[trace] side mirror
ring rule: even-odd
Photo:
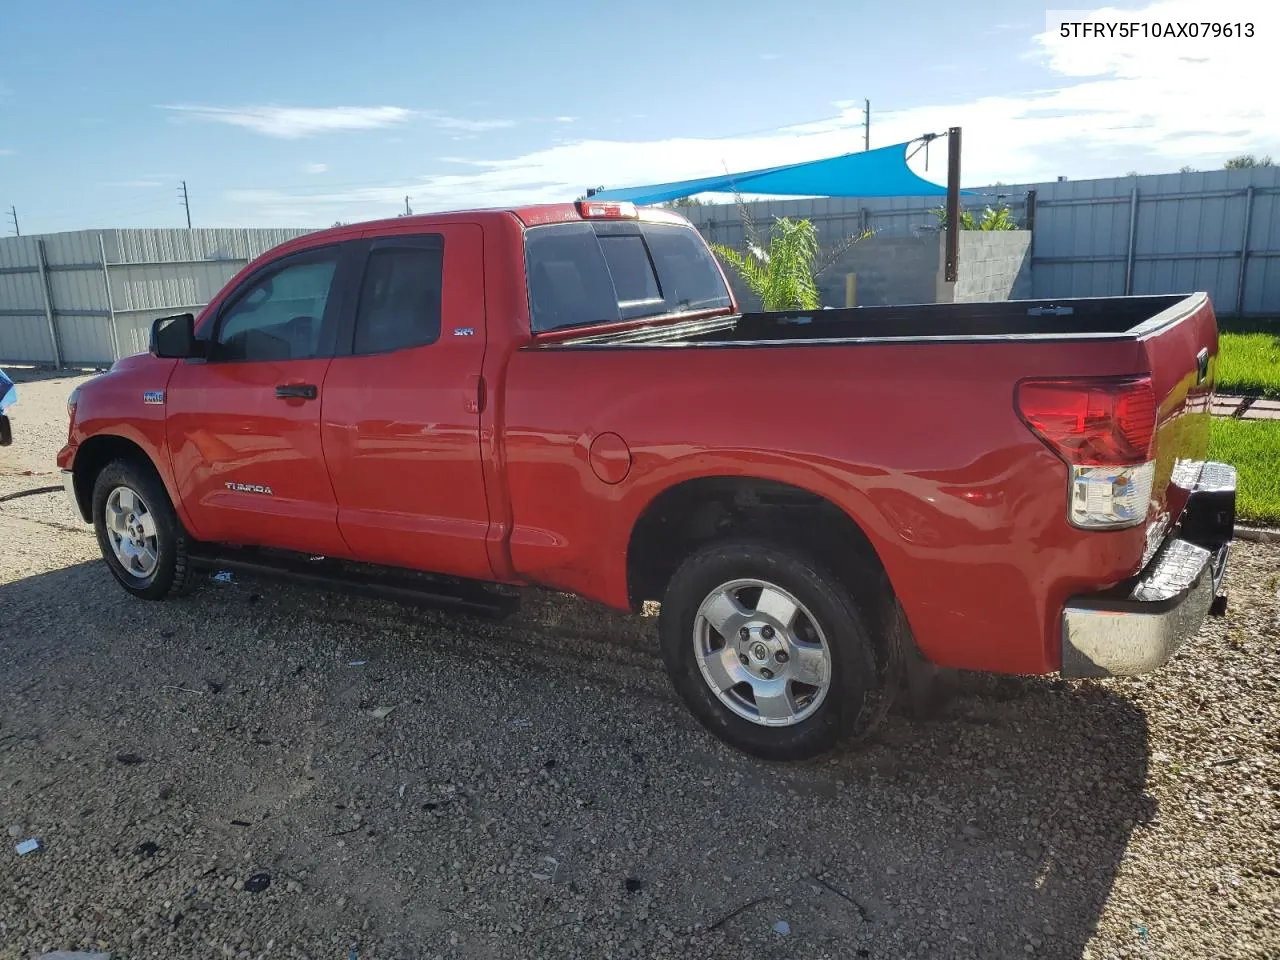
[[[158,357],[183,359],[202,356],[201,343],[196,340],[194,333],[194,314],[186,313],[167,317],[159,318],[153,322],[151,334],[150,352]]]

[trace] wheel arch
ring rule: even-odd
[[[672,574],[687,555],[705,543],[728,536],[748,533],[782,541],[808,550],[846,578],[854,566],[874,565],[890,592],[893,588],[883,559],[861,524],[835,501],[806,486],[761,476],[721,474],[687,479],[671,484],[652,497],[632,524],[626,550],[627,594],[632,609],[639,610],[645,601],[659,599]]]
[[[93,523],[92,508],[93,490],[97,477],[108,464],[118,459],[129,459],[152,471],[175,503],[173,493],[158,466],[142,445],[127,437],[116,434],[98,434],[83,441],[76,452],[73,468],[73,486],[77,506],[84,522]]]

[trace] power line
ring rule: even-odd
[[[184,207],[186,215],[187,228],[191,230],[191,218],[189,204],[189,200],[186,182],[182,180],[180,190],[180,201]]]
[[[11,205],[9,209],[9,218],[11,219],[15,236],[21,236],[18,219],[15,207]]]

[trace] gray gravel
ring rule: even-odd
[[[270,583],[208,583],[187,600],[154,605],[130,599],[112,583],[89,532],[57,495],[0,502],[0,825],[0,960],[22,960],[50,949],[110,950],[120,958],[237,957],[383,958],[560,957],[1280,957],[1279,546],[1239,544],[1230,569],[1231,615],[1209,624],[1169,667],[1146,679],[1101,682],[962,676],[944,714],[925,720],[895,715],[869,747],[800,766],[767,765],[732,752],[702,732],[668,691],[649,620],[624,618],[557,595],[530,592],[519,615],[500,624]],[[17,446],[0,450],[0,493],[56,482],[51,457],[63,439],[68,378],[20,385]],[[9,827],[44,846],[19,858]]]

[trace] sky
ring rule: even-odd
[[[570,0],[359,0],[222,0],[204,5],[152,0],[0,0],[0,235],[11,235],[10,204],[24,234],[102,227],[185,226],[178,188],[186,181],[193,226],[317,226],[395,215],[444,209],[571,200],[595,185],[616,187],[696,177],[837,155],[863,149],[863,101],[870,99],[872,148],[962,126],[964,187],[1215,168],[1239,153],[1280,155],[1280,103],[1271,62],[1280,33],[1280,5],[1271,0],[1139,0],[1054,13],[1026,0],[897,0],[889,4],[852,0],[714,3],[709,0],[648,0],[644,4]],[[1061,37],[1058,22],[1206,23],[1253,24],[1253,37]],[[945,183],[943,142],[910,162],[922,177]]]

